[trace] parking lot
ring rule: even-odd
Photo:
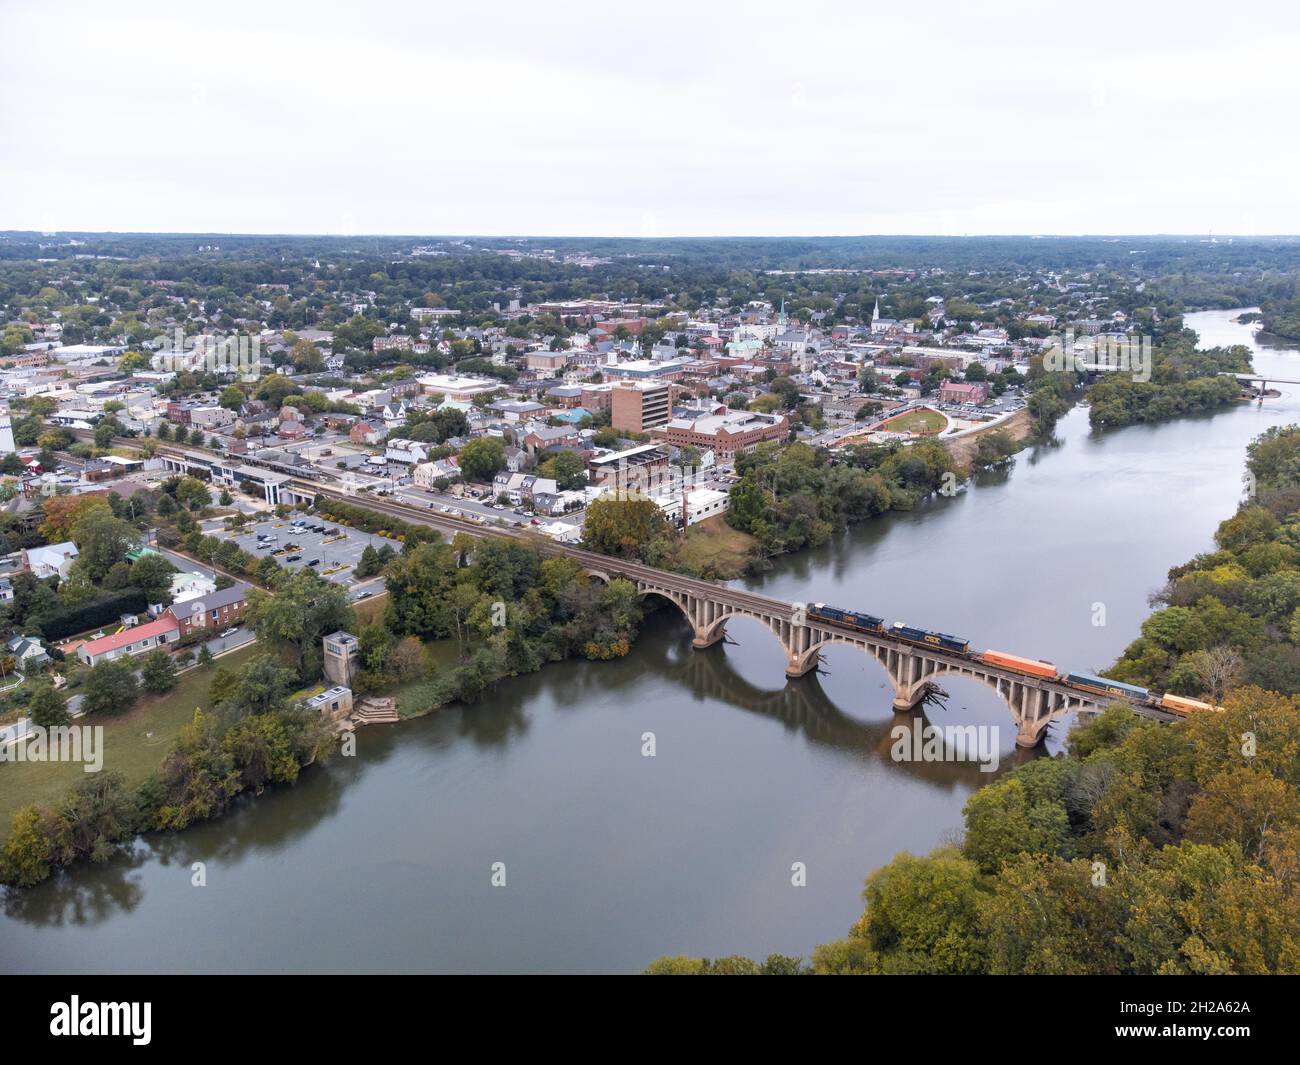
[[[233,537],[240,548],[259,558],[270,554],[282,567],[299,568],[317,563],[311,567],[324,578],[348,586],[355,584],[354,571],[366,546],[372,544],[377,551],[387,544],[394,552],[400,552],[402,545],[398,541],[359,531],[314,517],[302,518],[270,519],[250,525]],[[303,520],[306,524],[295,526],[291,521]],[[267,540],[258,540],[259,533],[266,536]]]

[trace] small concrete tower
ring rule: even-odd
[[[323,637],[323,667],[326,678],[336,685],[349,688],[353,686],[359,647],[358,640],[354,635],[341,631]]]

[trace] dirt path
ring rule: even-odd
[[[1027,409],[1021,409],[1006,421],[952,440],[946,444],[957,465],[968,471],[978,445],[979,438],[986,433],[1002,431],[1018,442],[1026,440],[1033,432],[1033,419]]]

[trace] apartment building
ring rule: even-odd
[[[622,381],[611,390],[611,427],[618,431],[631,432],[647,432],[666,425],[670,419],[674,387],[667,382],[653,381]]]

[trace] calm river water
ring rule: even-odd
[[[565,663],[503,686],[487,704],[361,733],[358,756],[309,771],[297,787],[268,794],[215,823],[139,842],[130,855],[7,898],[0,922],[0,970],[67,972],[637,971],[658,954],[801,953],[844,932],[860,912],[862,878],[902,849],[923,853],[957,830],[966,796],[991,778],[973,766],[896,764],[889,759],[890,693],[879,667],[847,648],[831,652],[824,673],[787,684],[776,639],[755,623],[733,623],[728,645],[693,653],[685,624],[664,611],[651,617],[631,656],[617,663]],[[1169,567],[1210,546],[1212,531],[1240,499],[1245,444],[1269,425],[1300,420],[1300,386],[1283,386],[1284,397],[1178,422],[1092,435],[1083,408],[1061,420],[1057,443],[1020,454],[1010,472],[987,477],[958,496],[853,529],[823,549],[784,560],[746,586],[785,598],[834,603],[967,636],[977,643],[1085,669],[1106,667],[1134,636]],[[1009,714],[993,693],[973,683],[948,681],[948,710],[931,710],[930,721],[998,725],[1005,769],[1019,761]],[[1300,350],[1259,346],[1231,311],[1189,315],[1204,344],[1250,343],[1258,368],[1300,380]],[[207,886],[191,887],[192,862],[206,863]],[[795,861],[807,867],[806,887],[790,884]],[[640,754],[645,732],[655,733],[657,756]],[[505,864],[505,887],[490,882],[497,861]],[[1105,626],[1092,624],[1097,603],[1105,605]],[[1059,749],[1063,732],[1056,726],[1047,749]]]

